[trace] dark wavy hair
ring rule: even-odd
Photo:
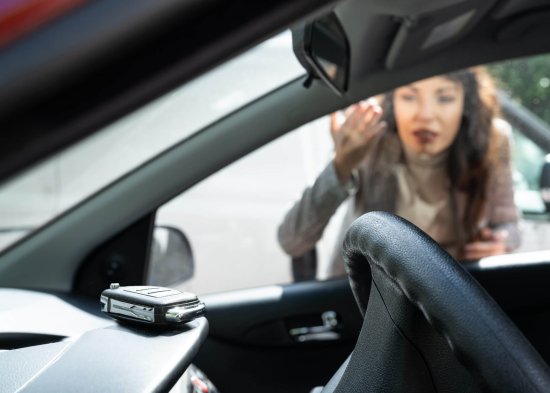
[[[493,158],[493,148],[495,132],[492,119],[500,112],[494,82],[484,67],[476,67],[440,75],[461,84],[464,92],[464,108],[459,132],[450,147],[447,165],[447,171],[452,189],[451,196],[451,201],[453,205],[453,212],[457,212],[457,191],[464,192],[466,196],[466,204],[463,217],[454,217],[457,223],[461,221],[463,230],[458,232],[458,245],[461,250],[465,243],[475,240],[478,236],[478,224],[485,208],[490,165]],[[397,133],[393,104],[394,90],[385,95],[383,101],[384,119],[387,123],[388,131]]]

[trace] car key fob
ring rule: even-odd
[[[121,321],[165,327],[176,326],[189,322],[205,314],[205,306],[194,294],[169,288],[153,286],[121,286],[114,282],[109,288],[103,291],[101,295],[102,311],[114,318]]]

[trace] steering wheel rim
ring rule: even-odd
[[[355,221],[346,234],[343,253],[352,290],[365,320],[357,345],[335,391],[428,391],[464,391],[466,385],[479,391],[518,392],[544,392],[550,385],[550,373],[547,365],[496,303],[464,268],[422,231],[407,221],[390,213],[370,212]],[[426,373],[425,380],[417,387],[411,386],[411,379],[399,381],[410,374],[411,367],[416,367],[416,375]],[[411,359],[425,364],[411,366]],[[390,349],[379,346],[379,342],[385,342]],[[384,373],[389,368],[397,375],[394,379],[391,372]],[[441,371],[445,375],[441,378],[434,374]],[[446,373],[449,368],[455,368],[456,372]],[[379,354],[373,354],[373,348],[377,348]]]

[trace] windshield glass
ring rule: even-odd
[[[211,123],[266,93],[299,76],[304,72],[293,54],[290,32],[284,32],[245,53],[114,123],[90,137],[46,160],[12,180],[0,186],[0,250],[54,219],[88,197],[150,159]]]

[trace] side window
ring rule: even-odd
[[[277,229],[289,207],[300,198],[305,186],[312,183],[328,163],[333,153],[333,143],[329,131],[329,118],[321,118],[265,146],[210,177],[160,208],[157,214],[157,225],[171,226],[181,229],[189,238],[194,255],[195,265],[194,276],[181,287],[199,294],[273,284],[293,282],[290,258],[281,249],[277,240]],[[550,94],[546,93],[550,86],[550,57],[539,57],[504,62],[489,66],[489,70],[497,80],[503,93],[503,115],[512,126],[513,167],[516,203],[524,218],[522,247],[516,251],[525,251],[550,248],[550,223],[540,196],[539,176],[550,141]],[[323,279],[329,276],[329,264],[347,203],[342,205],[324,232],[322,240],[316,244],[317,258],[317,278]],[[535,123],[525,121],[525,117],[535,119]]]
[[[499,82],[502,93],[501,101],[504,117],[509,121],[513,128],[512,162],[514,173],[515,198],[518,208],[523,213],[522,242],[521,248],[516,251],[525,251],[545,249],[550,249],[550,224],[546,210],[540,194],[540,176],[550,142],[550,55],[518,59],[495,64],[489,67],[492,74]]]
[[[182,285],[184,289],[197,293],[206,293],[265,285],[293,282],[290,259],[282,250],[277,241],[277,229],[289,207],[300,197],[306,184],[311,184],[330,159],[333,146],[329,131],[329,120],[325,117],[306,125],[250,154],[208,178],[160,208],[157,213],[157,224],[177,227],[185,233],[191,244],[195,262],[194,277]],[[317,246],[321,265],[332,248],[336,231],[328,227],[322,243]]]
[[[525,214],[537,214],[544,213],[545,209],[540,196],[540,184],[539,184],[542,165],[545,159],[545,153],[539,146],[525,135],[520,128],[516,126],[513,129],[512,161],[514,172],[515,199],[519,209]]]

